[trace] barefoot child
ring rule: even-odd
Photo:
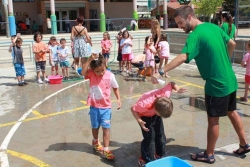
[[[56,38],[57,37],[53,36],[51,38],[50,36],[49,52],[49,62],[51,66],[51,75],[58,75],[58,68],[59,60],[57,52],[58,47]],[[55,74],[54,72],[55,70]]]
[[[109,149],[110,136],[111,114],[111,102],[110,98],[111,90],[112,88],[117,99],[118,105],[119,110],[121,106],[120,96],[118,88],[119,87],[115,78],[114,74],[107,70],[105,58],[100,54],[96,53],[91,55],[83,66],[82,71],[84,78],[89,79],[90,85],[90,89],[87,101],[87,105],[90,105],[90,112],[89,112],[92,128],[92,133],[93,137],[92,144],[96,151],[102,151],[104,157],[109,160],[113,160],[115,158],[113,154]],[[100,126],[102,126],[103,134],[103,140],[104,148],[98,139],[98,134]]]
[[[112,44],[110,40],[110,36],[108,32],[104,32],[103,35],[103,40],[101,42],[102,54],[104,57],[106,61],[106,65],[108,68],[108,62],[110,55],[110,50],[112,46]]]

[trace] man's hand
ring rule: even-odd
[[[155,73],[153,76],[152,74],[151,81],[153,84],[158,84],[158,79],[160,75],[158,74],[160,73]]]
[[[145,122],[141,120],[140,122],[139,120],[139,123],[142,129],[147,132],[149,131],[149,129],[145,127],[146,122],[145,124]]]

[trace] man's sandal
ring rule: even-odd
[[[233,150],[234,154],[240,155],[243,155],[249,152],[250,152],[250,144],[247,144],[244,146],[239,145],[240,148],[244,150],[240,152],[239,150],[241,149],[236,149],[238,150],[234,151]]]
[[[192,154],[194,155],[191,154],[191,158],[192,160],[197,161],[203,162],[207,163],[212,164],[216,161],[214,155],[208,156],[206,152],[205,150],[203,154]],[[192,157],[192,156],[195,155],[195,158]]]

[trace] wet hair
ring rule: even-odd
[[[127,33],[128,35],[128,39],[130,35],[128,31],[129,30],[124,30],[122,34],[123,39],[124,38],[124,34]]]
[[[174,18],[178,16],[180,16],[182,18],[187,19],[188,15],[190,15],[194,18],[196,18],[196,16],[194,10],[193,11],[192,7],[185,5],[186,6],[182,6],[177,9],[176,10],[175,15],[174,13]]]
[[[104,32],[103,35],[107,35],[108,40],[110,40],[110,36],[108,32]]]
[[[170,117],[173,111],[173,104],[170,98],[164,97],[157,97],[154,102],[154,107],[157,112],[158,112],[161,117],[166,118]]]
[[[106,66],[106,61],[104,57],[100,52],[99,55],[99,56],[97,60],[95,60],[91,61],[90,66],[91,69],[93,70],[101,66],[107,67]]]
[[[167,35],[164,33],[162,33],[160,37],[161,41],[167,41]]]
[[[60,41],[60,43],[65,42],[66,42],[66,39],[65,38],[61,38]]]
[[[34,41],[38,40],[37,39],[37,36],[40,35],[42,40],[42,37],[43,39],[42,33],[37,31],[37,32],[34,33]]]
[[[83,16],[81,16],[77,18],[76,21],[77,23],[82,24],[84,20]]]
[[[18,37],[16,40],[15,44],[16,42],[16,44],[21,43],[23,42],[22,38]]]
[[[233,19],[231,15],[228,13],[222,13],[222,18],[225,18],[227,23],[228,23],[229,27],[228,35],[230,35],[232,30]]]

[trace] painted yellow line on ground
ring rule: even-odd
[[[39,112],[35,110],[31,112],[33,113],[33,114],[38,117],[44,117],[44,115],[43,115]]]
[[[139,97],[143,95],[140,94],[136,94],[138,95],[130,96],[124,96],[124,98],[129,99]]]
[[[183,84],[185,85],[181,85],[178,87],[183,87],[191,85],[189,84]]]
[[[190,85],[191,86],[193,86],[199,88],[204,89],[204,86],[200,86],[200,85],[193,84],[189,82],[184,81],[176,79],[172,79],[175,81],[179,82]]]
[[[81,107],[70,110],[60,111],[62,112],[57,112],[49,114],[43,115],[43,117],[40,117],[28,118],[22,121],[23,122],[27,122],[40,119],[43,118],[45,118],[58,115],[67,113],[81,110],[87,108],[89,108],[89,106],[83,106],[85,107]],[[10,126],[16,124],[17,122],[16,120],[15,122],[11,122],[3,124],[0,124],[0,127]]]
[[[80,103],[87,104],[87,102],[83,100],[79,102],[82,102]]]
[[[34,164],[39,167],[49,167],[51,166],[42,161],[36,158],[23,153],[16,152],[11,150],[7,150],[7,154],[9,154],[16,157],[30,162]]]

